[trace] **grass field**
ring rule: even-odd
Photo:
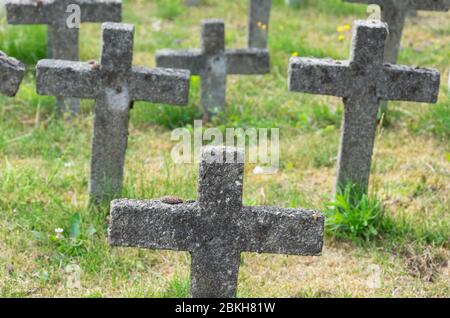
[[[219,127],[250,127],[281,128],[281,168],[279,174],[269,176],[253,175],[253,165],[247,168],[244,192],[244,203],[312,208],[326,211],[329,217],[323,256],[305,257],[243,254],[239,281],[239,297],[450,297],[449,239],[450,231],[450,96],[446,85],[450,60],[450,13],[422,13],[407,21],[400,59],[401,64],[438,68],[442,74],[442,85],[438,105],[392,102],[388,115],[380,125],[375,152],[370,196],[354,206],[347,206],[345,196],[334,199],[333,194],[342,105],[338,98],[287,93],[287,64],[291,55],[348,59],[351,31],[336,32],[338,27],[366,17],[365,6],[343,4],[337,0],[308,1],[300,10],[288,9],[282,0],[274,0],[270,30],[271,73],[263,76],[228,77],[227,108]],[[93,101],[82,101],[82,115],[72,120],[57,119],[53,98],[38,96],[35,91],[34,64],[46,55],[46,28],[42,26],[8,26],[2,14],[0,26],[0,48],[27,63],[28,72],[16,99],[0,98],[0,297],[179,297],[188,295],[190,258],[187,253],[161,252],[109,247],[106,240],[109,206],[104,206],[96,210],[86,208],[92,122]],[[172,128],[191,126],[194,119],[201,118],[198,78],[193,78],[190,102],[187,108],[137,103],[131,113],[130,134],[126,165],[126,178],[123,197],[146,199],[172,194],[188,199],[196,198],[197,165],[174,165],[170,158]],[[155,66],[154,54],[157,49],[199,47],[200,20],[206,18],[223,18],[226,22],[226,45],[237,49],[246,45],[247,1],[206,0],[200,7],[186,8],[176,0],[124,0],[124,22],[136,24],[134,60],[135,65]],[[100,26],[87,24],[81,27],[81,60],[98,59],[100,46]],[[77,264],[82,270],[80,288],[66,288],[69,275],[67,265]],[[61,234],[54,232],[60,228],[65,231]]]

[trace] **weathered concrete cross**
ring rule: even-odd
[[[121,22],[121,0],[6,0],[6,6],[8,23],[13,24],[48,24],[48,58],[68,60],[75,61],[79,60],[79,28],[69,28],[67,21],[72,12],[67,12],[69,5],[74,4],[79,6],[81,10],[80,22]],[[57,107],[58,111],[69,111],[73,113],[77,113],[80,107],[79,100],[75,99],[71,99],[65,100],[61,97],[57,97]]]
[[[117,200],[112,202],[109,235],[110,245],[181,251],[189,251],[192,257],[191,264],[191,297],[235,297],[236,291],[241,252],[270,253],[300,255],[320,255],[323,243],[324,217],[320,212],[295,209],[285,209],[273,207],[245,207],[242,203],[244,164],[244,156],[242,151],[235,148],[217,147],[207,147],[202,150],[198,187],[198,201],[190,203],[170,204],[163,200],[149,201]]]
[[[4,52],[0,51],[0,94],[12,97],[15,96],[18,90],[25,73],[25,65],[19,61],[13,58],[7,56]]]
[[[189,85],[189,72],[181,70],[155,69],[132,67],[134,26],[125,24],[105,23],[102,26],[103,40],[100,66],[96,64],[56,60],[41,60],[37,66],[37,90],[39,94],[69,97],[96,99],[90,183],[90,198],[92,203],[96,204],[105,199],[120,192],[122,185],[125,154],[127,146],[129,111],[133,101],[141,100],[156,103],[164,103],[176,105],[186,105],[188,101]]]
[[[250,0],[249,15],[248,38],[248,48],[267,48],[268,37],[270,17],[271,6],[272,0]]]
[[[385,62],[395,64],[397,61],[406,17],[410,11],[448,11],[450,8],[450,0],[343,0],[347,2],[358,3],[376,4],[380,6],[382,10],[382,20],[388,24],[389,28],[389,33],[385,49]]]
[[[448,11],[450,8],[450,0],[343,0],[345,1],[355,3],[359,3],[376,4],[380,6],[382,10],[382,20],[388,24],[389,28],[389,33],[386,44],[384,58],[385,62],[394,64],[397,63],[405,21],[408,14],[415,13],[419,10],[436,11]],[[389,106],[386,100],[381,103],[381,109],[384,113]]]
[[[201,75],[201,89],[202,101],[205,111],[205,119],[208,120],[213,116],[223,111],[225,106],[226,86],[227,75],[238,74],[244,75],[257,74],[264,74],[270,71],[270,62],[268,50],[255,48],[236,50],[225,50],[225,26],[223,20],[207,20],[202,22],[202,50],[177,51],[175,50],[161,50],[157,52],[156,57],[157,65],[161,67],[167,67],[179,69],[189,69],[192,75]]]
[[[367,191],[370,173],[371,163],[377,125],[377,114],[381,100],[397,100],[435,103],[439,94],[440,75],[438,71],[434,70],[387,64],[383,64],[383,55],[386,38],[388,34],[388,26],[380,21],[357,21],[354,27],[350,61],[336,61],[325,59],[303,58],[292,58],[289,67],[289,91],[338,96],[343,97],[345,108],[342,130],[337,183],[337,188],[344,188],[348,185],[355,185],[362,191]]]

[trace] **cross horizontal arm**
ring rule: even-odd
[[[97,0],[78,0],[73,3],[80,3],[81,13],[81,22],[106,22],[104,21],[113,22],[120,22],[122,19],[122,4],[121,0],[105,0],[101,1]]]
[[[15,96],[18,90],[25,73],[25,65],[19,61],[13,58],[7,56],[2,52],[0,50],[0,93],[10,97]]]
[[[110,225],[109,232],[109,243],[115,246],[136,247],[153,249],[157,249],[181,251],[192,251],[195,242],[194,227],[196,208],[196,204],[187,204],[171,205],[156,201],[116,200],[111,203]]]
[[[130,98],[133,100],[141,100],[156,103],[161,103],[184,106],[188,104],[190,81],[190,72],[186,70],[160,69],[150,69],[133,67],[129,81]]]
[[[57,14],[62,15],[67,14],[64,4],[53,1],[43,0],[8,0],[6,4],[8,23],[13,24],[50,24],[57,21]],[[72,4],[79,5],[81,10],[80,22],[102,22],[106,21],[115,22],[120,22],[122,18],[122,5],[121,0],[75,0],[71,1],[66,1],[67,5]]]
[[[289,91],[336,96],[341,97],[346,97],[350,95],[349,90],[352,84],[349,82],[350,74],[349,61],[335,61],[327,59],[305,58],[291,58],[289,66],[288,83],[289,87]]]
[[[52,22],[54,18],[54,14],[50,8],[54,4],[41,1],[41,2],[34,0],[9,0],[5,3],[7,14],[7,20],[9,24],[47,24]]]
[[[170,68],[177,69],[183,69],[190,70],[191,75],[200,75],[204,67],[204,58],[200,50],[179,51],[175,50],[168,49],[164,49],[156,52],[156,62],[158,67]]]
[[[265,74],[270,72],[270,58],[269,53],[267,49],[255,49],[246,49],[230,50],[226,52],[227,64],[227,74],[242,75]]]
[[[380,99],[389,100],[394,100],[409,101],[429,103],[436,103],[438,98],[440,82],[440,75],[437,70],[429,69],[417,68],[405,66],[386,64],[384,67],[383,78],[382,83],[385,83],[385,86],[381,93]]]
[[[250,252],[301,255],[320,255],[322,250],[323,242],[324,218],[322,214],[318,212],[294,209],[285,209],[274,207],[244,207],[239,219],[239,230],[243,238],[243,251]]]
[[[101,77],[99,69],[94,69],[92,65],[88,63],[76,62],[57,60],[40,60],[36,67],[36,74],[37,90],[38,94],[63,97],[86,98],[91,98],[93,99],[99,96],[102,85],[101,82]]]

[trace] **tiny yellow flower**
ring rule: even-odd
[[[265,30],[267,29],[267,25],[259,21],[257,24],[258,28],[263,29],[261,30]]]
[[[345,40],[345,36],[341,34],[338,36],[338,40],[340,41],[344,41]]]
[[[341,33],[351,30],[351,25],[349,24],[343,24],[345,25],[338,26],[336,27],[336,31],[339,33]]]

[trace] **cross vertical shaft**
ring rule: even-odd
[[[236,219],[242,208],[244,161],[243,152],[234,148],[206,147],[202,152],[199,176],[198,190],[199,194],[199,206],[202,210],[202,222],[205,232],[205,236],[214,235],[214,239],[207,239],[191,252],[192,257],[191,276],[191,293],[193,297],[232,297],[236,294],[240,257],[240,252],[236,242],[230,241],[230,237],[238,237],[238,231],[234,222],[229,221]]]
[[[388,33],[385,26],[374,21],[374,26],[363,25],[354,29],[350,61],[350,71],[357,77],[360,84],[354,88],[352,94],[344,100],[344,114],[338,160],[338,175],[336,183],[336,189],[343,189],[349,184],[354,184],[364,191],[368,186],[377,125],[377,115],[380,104],[380,100],[376,93],[383,63],[384,47]]]
[[[386,46],[385,50],[384,59],[385,62],[394,64],[397,63],[401,42],[404,26],[406,18],[408,12],[407,8],[399,9],[390,3],[382,10],[382,20],[388,24],[389,28],[389,34],[387,38]]]
[[[95,107],[95,117],[92,150],[90,189],[92,203],[95,204],[105,199],[104,194],[113,195],[119,193],[122,187],[125,156],[128,143],[128,132],[130,101],[129,91],[127,81],[127,73],[131,70],[134,29],[131,25],[113,24],[104,24],[102,28],[103,40],[101,58],[101,67],[103,71],[108,72],[109,76],[105,80],[105,94],[97,99]]]
[[[271,4],[272,0],[250,0],[249,13],[248,38],[248,48],[267,48],[269,26],[270,18]]]
[[[368,98],[364,96],[352,96],[344,100],[344,116],[341,129],[340,148],[338,156],[338,173],[336,183],[336,191],[343,190],[349,185],[358,185],[359,190],[365,191],[368,187],[374,145],[377,126],[377,115],[379,107],[379,100],[375,95]]]
[[[210,247],[204,246],[191,253],[191,282],[190,293],[193,298],[232,298],[236,296],[238,277],[240,262],[240,251],[225,244],[219,247],[216,244]]]
[[[79,29],[76,28],[72,29],[67,28],[66,26],[55,23],[48,25],[48,54],[49,58],[66,60],[75,61],[79,61]],[[80,109],[80,100],[73,98],[56,97],[57,101],[57,105],[56,107],[59,112],[63,112],[68,111],[73,114],[79,113]]]
[[[121,192],[124,174],[125,155],[128,143],[129,104],[129,100],[125,98],[118,106],[120,110],[111,109],[107,96],[96,99],[94,126],[94,134],[92,146],[91,172],[89,186],[90,200],[90,204],[96,205]]]
[[[202,153],[202,159],[200,167],[198,189],[199,187],[199,205],[204,209],[215,215],[215,217],[222,217],[226,213],[231,213],[242,208],[243,177],[244,169],[244,160],[242,151],[237,152],[235,148],[220,148],[206,147]]]
[[[205,118],[208,120],[224,110],[226,95],[227,76],[226,59],[224,54],[225,46],[225,26],[223,21],[219,20],[209,20],[202,23],[202,50],[206,60],[204,70],[201,75],[201,89],[202,101],[205,108]]]

